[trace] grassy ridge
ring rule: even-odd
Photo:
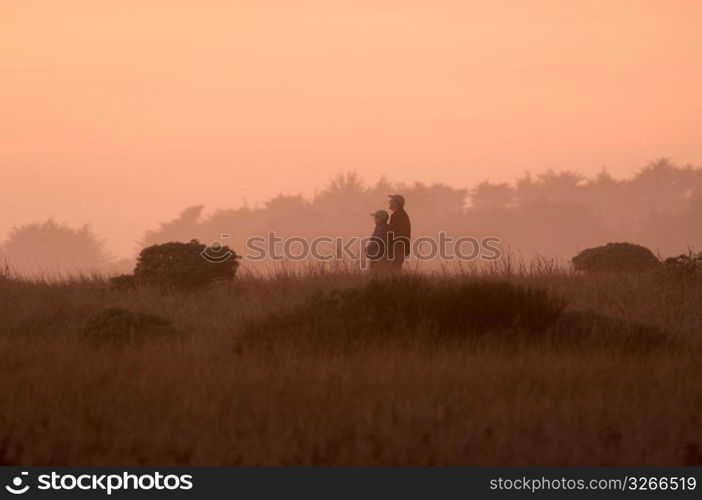
[[[702,464],[702,394],[699,390],[700,328],[702,324],[702,281],[641,274],[587,277],[548,269],[491,276],[428,276],[401,290],[395,305],[382,302],[387,290],[356,273],[300,273],[263,278],[243,276],[233,283],[195,292],[143,289],[115,291],[99,278],[48,284],[0,278],[0,464],[113,464],[348,464],[655,465]],[[157,335],[137,343],[95,345],[79,334],[87,316],[107,307],[118,307],[169,318],[177,335]],[[505,324],[489,307],[509,296],[495,311],[526,303],[511,295],[526,290],[547,290],[547,295],[528,296],[558,316],[526,322],[520,310]],[[395,326],[376,320],[396,306],[407,316],[397,331],[441,332],[451,328],[457,334],[436,343],[425,336],[385,335]],[[337,343],[308,336],[325,317],[355,343],[341,350]],[[456,297],[474,290],[475,313],[461,313]],[[463,335],[478,320],[480,335]],[[481,302],[489,291],[496,293],[490,301]],[[499,335],[517,329],[520,335]]]

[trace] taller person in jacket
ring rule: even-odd
[[[390,259],[392,264],[392,268],[396,271],[401,271],[405,258],[409,256],[410,252],[411,225],[409,216],[404,209],[405,201],[404,196],[397,194],[389,195],[389,207],[392,213],[389,220],[390,252]]]

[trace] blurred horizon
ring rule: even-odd
[[[524,265],[568,265],[568,261],[583,250],[617,242],[643,246],[653,260],[702,253],[702,234],[698,228],[702,215],[702,166],[679,165],[666,158],[658,158],[627,179],[615,179],[604,169],[590,178],[571,171],[547,171],[537,175],[525,174],[509,183],[483,181],[466,190],[439,183],[394,183],[383,177],[377,183],[366,183],[355,171],[336,175],[312,197],[280,194],[259,205],[234,208],[191,205],[144,231],[128,257],[119,254],[88,225],[73,226],[55,218],[15,227],[0,246],[0,269],[9,270],[24,276],[57,277],[97,272],[104,274],[129,273],[134,268],[137,251],[158,244],[196,240],[208,245],[218,242],[227,245],[242,258],[248,270],[275,271],[275,262],[289,243],[296,247],[284,251],[290,264],[300,263],[300,238],[307,242],[328,239],[318,250],[327,255],[337,253],[329,242],[330,237],[357,255],[333,259],[336,264],[358,266],[358,239],[368,236],[374,225],[369,213],[387,204],[389,192],[403,194],[412,224],[413,265],[425,269],[460,270],[462,264],[471,264],[472,260],[460,262],[450,257],[458,252],[468,256],[473,250],[453,247],[450,242],[490,239],[502,250],[500,261],[513,262],[515,258]],[[427,247],[427,237],[444,248],[438,254]],[[304,264],[315,263],[313,256],[305,253]],[[267,249],[262,260],[258,249],[262,246]],[[447,235],[448,246],[439,242]]]
[[[118,258],[133,255],[146,231],[170,220],[189,206],[203,204],[206,211],[261,205],[280,194],[312,196],[339,172],[356,172],[371,185],[384,176],[390,183],[441,183],[456,189],[470,189],[482,181],[512,182],[529,170],[534,176],[550,169],[595,177],[604,166],[615,179],[630,178],[656,158],[669,157],[678,164],[702,165],[702,66],[701,3],[692,0],[656,1],[559,1],[505,2],[356,0],[330,3],[322,0],[245,2],[169,0],[140,1],[29,0],[3,3],[0,14],[0,242],[5,240],[13,227],[55,218],[77,228],[88,222]]]

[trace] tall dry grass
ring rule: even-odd
[[[234,283],[192,293],[151,289],[114,291],[98,276],[55,282],[18,280],[7,275],[0,278],[0,465],[304,465],[308,464],[401,465],[460,464],[483,465],[702,465],[702,406],[701,373],[702,279],[656,275],[581,276],[548,261],[526,264],[509,260],[488,269],[466,268],[460,274],[436,273],[431,279],[448,282],[480,277],[546,289],[569,304],[565,312],[586,311],[623,321],[604,331],[573,330],[558,337],[484,335],[434,343],[396,337],[337,350],[332,344],[311,350],[292,343],[258,342],[247,333],[251,324],[292,311],[319,291],[362,287],[369,278],[361,273],[317,268],[306,272],[281,270],[271,277],[243,273]],[[156,336],[139,343],[94,345],[78,334],[87,316],[108,305],[168,317],[178,332],[171,337]],[[654,329],[662,340],[652,344],[620,325],[638,323]]]

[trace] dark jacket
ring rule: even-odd
[[[386,223],[381,223],[376,225],[366,247],[366,255],[372,260],[376,260],[387,259],[388,255],[389,239],[389,225]]]
[[[393,250],[390,257],[393,257],[396,253],[402,261],[410,252],[411,226],[409,216],[402,207],[391,215],[389,223],[390,235],[393,241],[391,247]]]

